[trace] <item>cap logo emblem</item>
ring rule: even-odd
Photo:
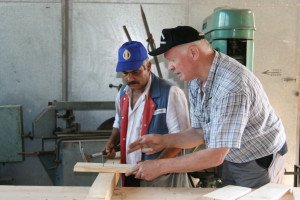
[[[162,38],[160,44],[166,44],[166,41],[162,41],[165,40],[165,37],[162,32],[161,37]]]
[[[123,53],[123,58],[126,60],[130,59],[131,55],[130,51],[129,51],[126,49]]]

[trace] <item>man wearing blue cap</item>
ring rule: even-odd
[[[163,29],[159,48],[149,53],[151,56],[163,54],[168,63],[168,69],[177,75],[180,80],[189,82],[189,93],[191,128],[176,134],[168,135],[149,134],[140,138],[130,146],[128,152],[132,152],[137,149],[149,154],[154,153],[164,147],[190,148],[198,145],[205,144],[207,148],[187,155],[174,158],[142,162],[130,169],[126,175],[135,174],[135,177],[150,180],[162,174],[181,172],[192,172],[222,165],[222,175],[221,180],[224,185],[236,185],[257,188],[270,182],[275,183],[282,183],[284,172],[284,162],[287,149],[285,131],[282,122],[272,107],[264,90],[258,78],[239,62],[230,57],[212,49],[208,41],[193,28],[188,26],[180,26],[169,29]]]
[[[151,71],[151,62],[149,61],[147,52],[145,48],[140,42],[131,41],[125,43],[120,47],[118,55],[118,62],[116,71],[121,72],[123,80],[126,82],[120,90],[116,98],[116,112],[115,121],[113,125],[113,132],[106,146],[107,158],[114,158],[116,146],[120,143],[121,159],[121,163],[136,164],[141,161],[173,157],[182,151],[180,148],[169,148],[151,155],[147,155],[138,150],[131,154],[127,154],[128,145],[145,134],[152,133],[162,134],[175,133],[179,132],[189,127],[189,121],[187,101],[185,95],[182,90],[169,82],[154,75]],[[161,176],[152,181],[148,181],[137,179],[133,177],[123,177],[123,186],[138,187],[138,186],[157,187],[188,187],[189,185],[186,172],[179,174],[170,174]]]

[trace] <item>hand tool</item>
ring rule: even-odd
[[[97,157],[102,156],[102,163],[104,163],[104,155],[107,155],[107,153],[104,149],[103,151],[91,154],[90,155],[86,153],[83,150],[83,146],[82,148],[81,142],[79,142],[79,146],[80,152],[82,157],[85,162],[90,162],[91,159]],[[120,146],[117,146],[112,148],[115,149],[116,153],[118,151],[120,151]]]
[[[102,156],[102,164],[104,159],[105,158],[103,158],[105,154],[106,156],[107,152],[104,150],[101,152],[96,153],[92,154],[90,154],[90,155],[86,153],[83,151],[83,147],[81,147],[80,150],[81,155],[84,161],[86,162],[90,162],[91,158],[93,158],[97,157]]]

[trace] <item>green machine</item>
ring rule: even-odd
[[[215,49],[234,58],[247,67],[251,71],[253,71],[254,44],[254,33],[255,29],[254,20],[254,14],[251,10],[247,9],[221,8],[215,8],[213,14],[204,19],[202,30],[205,34],[205,38],[211,43],[213,49]]]

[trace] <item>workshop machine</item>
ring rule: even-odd
[[[81,102],[59,101],[48,102],[48,106],[32,121],[32,131],[27,134],[23,134],[22,125],[22,106],[6,106],[0,109],[0,115],[1,119],[7,119],[1,121],[0,126],[5,129],[0,132],[6,140],[0,140],[0,145],[6,146],[5,152],[0,154],[0,163],[19,162],[23,162],[26,156],[37,156],[50,179],[53,185],[78,186],[90,186],[98,174],[93,173],[73,173],[73,167],[78,162],[103,162],[104,160],[102,151],[112,131],[112,127],[114,120],[114,115],[102,115],[109,116],[96,130],[82,130],[80,125],[87,124],[91,128],[91,124],[87,121],[97,121],[97,116],[92,112],[104,111],[108,110],[115,111],[115,106],[114,102]],[[147,41],[151,50],[156,49],[155,44],[149,29],[145,14],[141,5],[141,14],[148,38]],[[24,139],[25,138],[34,140],[34,144],[38,143],[38,145],[29,149],[23,147]],[[159,77],[162,77],[159,66],[159,62],[155,56],[154,61],[156,65]],[[131,38],[127,30],[126,26],[123,27],[129,42]],[[13,182],[13,178],[5,179],[1,179],[7,183]],[[117,86],[110,84],[110,88],[114,87],[120,90],[122,83]],[[77,118],[81,119],[85,118],[83,123],[79,122]],[[11,121],[15,122],[13,125],[7,126]]]
[[[214,9],[214,12],[203,21],[202,30],[205,35],[205,37],[211,44],[213,49],[215,49],[234,58],[247,67],[251,71],[253,71],[254,45],[254,33],[255,29],[254,18],[254,13],[249,9],[245,9],[226,8],[221,8],[223,7]]]
[[[91,156],[97,152],[101,152],[107,141],[112,131],[112,125],[114,118],[110,118],[104,122],[95,130],[81,130],[81,124],[75,121],[75,116],[74,112],[92,111],[115,110],[115,102],[65,102],[54,101],[48,103],[48,107],[35,118],[32,124],[32,137],[41,138],[41,150],[33,153],[28,152],[24,152],[25,155],[34,155],[38,156],[46,171],[53,183],[53,185],[88,185],[92,183],[96,176],[93,172],[83,176],[80,174],[73,173],[73,167],[78,161],[87,162],[91,161],[95,162],[99,162],[103,161],[103,157],[99,154],[99,156]]]

